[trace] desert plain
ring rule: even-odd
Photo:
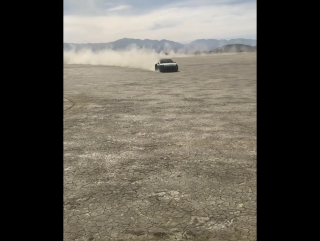
[[[236,53],[176,58],[171,58],[179,64],[179,72],[171,73],[161,73],[145,69],[98,65],[64,64],[64,71],[64,220],[64,241],[85,240],[91,241],[119,240],[211,240],[220,241],[239,240],[250,241],[256,240],[256,174],[256,144],[257,110],[256,53]]]

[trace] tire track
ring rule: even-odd
[[[71,106],[64,110],[64,112],[69,110],[76,104],[71,100],[69,99],[64,97],[64,99],[65,99],[71,102],[73,104]]]

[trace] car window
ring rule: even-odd
[[[159,63],[172,63],[174,62],[170,59],[164,59],[159,61],[161,62]]]

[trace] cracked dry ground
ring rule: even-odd
[[[173,73],[162,73],[138,69],[104,66],[64,65],[64,240],[224,240],[256,240],[256,53],[237,54],[176,58],[181,72]]]

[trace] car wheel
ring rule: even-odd
[[[159,70],[158,69],[156,64],[155,67],[155,71]]]

